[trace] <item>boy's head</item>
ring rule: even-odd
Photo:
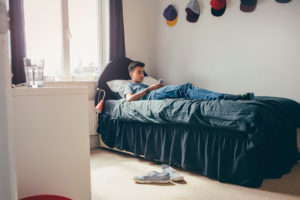
[[[141,83],[143,81],[144,75],[144,71],[143,67],[146,65],[143,63],[138,61],[134,61],[130,63],[128,69],[130,76],[133,82],[137,83]]]

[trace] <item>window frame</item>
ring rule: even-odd
[[[74,77],[71,72],[70,48],[71,31],[69,25],[69,0],[60,0],[61,6],[61,21],[62,27],[61,32],[62,38],[61,55],[62,59],[61,61],[62,65],[61,72],[60,76],[58,80],[54,79],[53,82],[68,81],[87,81],[96,80],[103,68],[105,61],[105,49],[103,39],[104,34],[103,33],[104,29],[102,27],[104,23],[103,21],[105,17],[103,15],[103,6],[102,0],[97,0],[96,3],[97,4],[96,9],[97,15],[96,13],[97,19],[97,51],[98,67],[99,71],[95,72],[95,76],[86,76]]]
[[[70,62],[70,34],[69,21],[69,17],[68,4],[69,0],[61,0],[61,12],[62,20],[61,18],[62,24],[62,65],[61,78],[59,78],[63,80],[67,79],[71,79],[70,75],[70,67],[71,69]]]
[[[73,76],[71,75],[70,54],[70,45],[71,31],[69,25],[69,7],[68,5],[70,0],[61,0],[61,5],[62,11],[61,9],[62,23],[62,40],[63,48],[62,46],[63,51],[62,53],[63,63],[62,68],[63,66],[61,77],[60,79],[63,80],[72,81],[77,81],[76,78],[73,80]],[[103,19],[102,10],[102,0],[98,0],[96,1],[97,7],[96,5],[97,19],[97,38],[98,60],[98,68],[99,70],[97,75],[95,71],[95,80],[100,74],[100,70],[102,70],[103,62],[103,51],[104,53],[103,44],[103,37],[102,30],[103,32],[102,23]],[[86,78],[82,81],[86,81],[86,79],[90,80],[92,78],[90,77],[84,77]]]

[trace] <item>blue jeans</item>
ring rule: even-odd
[[[191,83],[186,83],[178,86],[172,85],[168,85],[158,89],[150,92],[146,97],[145,99],[151,100],[155,100],[170,98],[183,98],[192,99],[209,100],[213,100],[222,99],[226,96],[223,94],[207,90],[193,86]]]

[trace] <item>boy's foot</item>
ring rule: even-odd
[[[174,169],[168,165],[164,164],[162,166],[162,171],[165,172],[169,173],[170,179],[172,181],[183,181],[184,179],[182,175]]]
[[[250,92],[243,94],[241,94],[241,98],[247,100],[253,99],[254,97],[254,93]]]

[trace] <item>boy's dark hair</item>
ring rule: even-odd
[[[134,61],[130,63],[128,67],[128,69],[129,73],[134,71],[135,67],[140,66],[138,67],[143,67],[146,65],[143,63],[138,61]]]

